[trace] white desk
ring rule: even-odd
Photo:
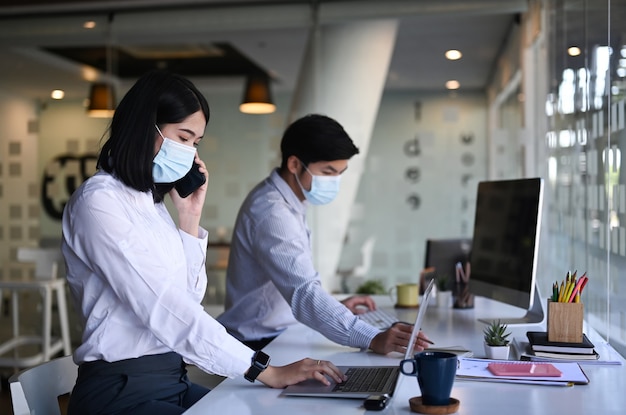
[[[583,369],[591,381],[588,385],[577,385],[570,387],[542,386],[456,380],[451,395],[460,400],[459,415],[521,414],[566,414],[573,415],[584,414],[623,415],[626,411],[626,364],[615,366],[583,365]],[[185,413],[189,415],[224,414],[269,414],[273,415],[288,414],[355,414],[374,413],[363,410],[361,400],[317,398],[279,397],[281,390],[272,389],[258,383],[252,384],[240,377],[236,379],[227,379]],[[476,318],[509,317],[520,316],[518,310],[481,298],[476,298],[476,308],[467,310],[440,309],[431,305],[428,309],[424,330],[438,347],[460,345],[473,351],[476,357],[484,357],[482,331],[485,326]],[[285,364],[304,357],[329,360],[338,365],[358,364],[363,365],[380,365],[399,364],[400,354],[380,355],[340,346],[328,340],[316,332],[302,325],[297,325],[288,329],[264,349],[270,356],[274,365]],[[408,401],[411,397],[420,395],[416,378],[401,375],[396,393],[383,414],[411,414]],[[530,329],[546,329],[538,325],[513,327],[515,337],[525,338],[525,332]],[[400,318],[412,321],[415,311],[397,310]],[[600,340],[595,333],[585,330],[591,339],[598,344]],[[385,303],[385,298],[380,298],[378,304]]]

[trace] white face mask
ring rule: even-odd
[[[159,128],[155,125],[156,129],[163,139],[163,142],[157,154],[153,160],[153,178],[155,183],[172,183],[182,178],[190,171],[194,161],[196,152],[195,147],[185,145],[174,140],[164,137]]]
[[[313,175],[303,163],[304,168],[312,176],[311,190],[309,191],[303,188],[296,173],[295,177],[305,197],[311,204],[320,205],[328,204],[336,198],[339,190],[341,176],[325,176]]]

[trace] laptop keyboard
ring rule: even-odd
[[[382,309],[378,309],[363,313],[358,315],[359,318],[373,326],[379,329],[385,330],[398,321],[397,317],[389,312]]]
[[[352,392],[383,392],[383,388],[390,378],[397,376],[395,373],[400,369],[397,367],[358,367],[356,368],[349,368],[345,374],[347,378],[345,382],[335,385],[333,391]]]

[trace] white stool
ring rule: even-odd
[[[11,292],[12,318],[12,338],[0,344],[0,356],[14,349],[13,357],[0,357],[0,366],[5,367],[23,368],[33,366],[48,361],[62,349],[65,355],[71,354],[71,346],[67,305],[65,291],[66,283],[65,279],[56,279],[57,264],[55,260],[50,260],[61,253],[53,250],[36,248],[19,248],[18,253],[18,260],[37,262],[35,274],[35,279],[24,281],[6,281],[0,280],[0,297],[5,289]],[[42,328],[41,335],[21,335],[19,317],[19,294],[23,291],[38,291],[42,297]],[[53,298],[55,291],[61,334],[61,338],[53,338],[51,332],[53,308]],[[18,357],[17,348],[29,344],[35,344],[40,345],[40,352],[27,357]],[[44,276],[43,268],[49,268]],[[34,253],[37,258],[31,258]]]

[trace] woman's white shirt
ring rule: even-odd
[[[73,194],[65,208],[63,218],[63,242],[62,247],[67,269],[67,278],[75,304],[84,319],[83,343],[73,352],[76,363],[97,360],[114,361],[174,351],[182,355],[184,359],[206,371],[230,377],[239,376],[249,368],[253,351],[228,334],[223,327],[206,312],[201,304],[207,284],[205,264],[208,232],[200,227],[198,239],[181,231],[173,221],[164,203],[154,203],[151,192],[140,192],[130,188],[106,172],[98,172],[79,187]]]

